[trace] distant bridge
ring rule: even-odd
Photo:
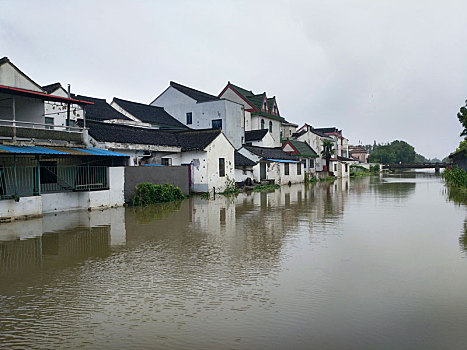
[[[401,164],[397,164],[399,163],[383,165],[383,169],[395,170],[396,169],[423,169],[434,168],[436,172],[437,171],[442,168],[446,168],[448,164],[444,162],[440,163],[423,163]]]

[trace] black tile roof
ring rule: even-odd
[[[113,100],[115,103],[135,117],[139,119],[143,122],[153,124],[157,124],[160,128],[181,129],[188,129],[184,124],[180,122],[165,111],[164,107],[159,107],[116,98],[114,96]]]
[[[92,97],[72,94],[72,98],[85,101],[92,102],[95,104],[91,105],[86,105],[86,120],[93,120],[100,121],[116,119],[131,120],[131,119],[122,114],[116,110],[107,103],[105,99],[94,98]]]
[[[42,86],[42,89],[47,92],[46,93],[50,94],[62,86],[61,85],[58,81],[57,83],[50,84],[45,86]]]
[[[266,129],[262,129],[260,130],[256,130],[246,131],[245,134],[245,142],[251,142],[258,141],[262,140],[265,135],[267,134],[268,130]]]
[[[216,96],[211,95],[198,90],[193,89],[175,82],[171,81],[169,85],[186,95],[194,99],[198,102],[204,102],[218,100],[220,99]]]
[[[111,142],[133,144],[142,144],[180,147],[184,151],[203,150],[221,133],[221,129],[209,129],[182,131],[173,131],[136,127],[113,123],[109,123],[87,120],[86,125],[89,130],[89,135],[96,140],[102,142]],[[83,120],[77,121],[81,127],[83,124]]]
[[[243,147],[252,153],[260,157],[270,159],[278,159],[291,160],[295,160],[296,158],[288,154],[281,149],[283,148],[270,148],[253,146],[249,146],[245,145]]]
[[[237,151],[235,151],[234,156],[234,162],[236,167],[243,167],[252,166],[256,165],[256,162],[253,161],[243,155]]]
[[[183,131],[177,133],[178,144],[182,149],[182,151],[203,150],[222,132],[221,129],[200,129],[198,130]]]
[[[313,130],[317,131],[318,132],[325,133],[323,134],[328,133],[335,133],[339,131],[336,127],[328,127],[326,128],[314,128]]]
[[[6,63],[11,61],[7,58],[9,57],[4,57],[0,59],[0,64]]]
[[[96,140],[102,142],[110,142],[134,144],[158,145],[179,147],[176,135],[172,133],[155,129],[142,128],[113,123],[109,123],[87,120],[86,125],[90,136]],[[78,120],[79,125],[82,126],[84,121]]]

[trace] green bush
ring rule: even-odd
[[[442,174],[442,176],[446,182],[448,184],[452,186],[467,189],[467,171],[459,168],[457,167],[453,167],[455,168],[447,168]]]
[[[170,184],[160,185],[153,184],[149,183],[142,183],[137,185],[135,194],[132,199],[132,205],[147,205],[157,203],[174,201],[184,199],[185,197],[179,188]]]
[[[308,181],[310,184],[314,184],[318,182],[318,179],[315,177],[310,177]]]
[[[226,189],[221,194],[227,195],[234,194],[238,193],[239,191],[238,187],[236,185],[235,179],[233,179],[228,176],[226,176]]]
[[[332,176],[329,176],[319,179],[319,182],[332,182],[336,180],[336,177]]]
[[[270,184],[268,185],[256,185],[253,190],[253,191],[257,192],[268,191],[272,191],[277,189],[280,188],[280,185],[276,184]]]

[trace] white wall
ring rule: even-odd
[[[44,101],[44,108],[45,114],[42,123],[45,123],[45,117],[49,117],[54,118],[54,125],[61,126],[66,126],[67,114],[67,104],[60,102]],[[78,118],[81,119],[83,118],[83,112],[82,108],[78,105],[71,104],[70,107],[70,119],[75,122]],[[50,94],[63,97],[68,97],[67,93],[64,89],[60,87]]]
[[[212,127],[212,120],[221,119],[223,132],[235,147],[239,149],[244,141],[244,132],[243,121],[244,115],[242,105],[228,100],[218,100],[198,103],[193,99],[188,97],[171,86],[158,97],[150,105],[162,107],[173,117],[188,127],[195,129],[208,129]],[[192,124],[186,124],[186,113],[192,113]]]
[[[226,186],[226,182],[228,178],[235,180],[234,161],[234,148],[222,133],[203,151],[199,151],[183,152],[167,157],[172,159],[172,165],[192,164],[192,190],[195,192],[205,192],[212,191],[214,187],[216,192],[221,192],[225,190]],[[219,174],[219,158],[225,158],[225,176],[220,178]]]
[[[262,116],[257,115],[253,115],[252,117],[251,115],[251,130],[261,130],[261,120],[264,119],[264,129],[269,130],[269,123],[271,120],[272,124],[272,130],[273,128],[271,135],[275,144],[271,147],[280,147],[281,145],[280,134],[281,123],[279,121]]]
[[[254,180],[254,176],[253,169],[251,168],[244,168],[246,169],[240,168],[235,168],[235,180],[236,182],[240,182],[244,181],[248,178]]]
[[[9,63],[4,63],[6,64],[0,65],[0,85],[8,86],[13,87],[40,92],[44,92],[40,87],[30,80],[25,76],[19,72]]]
[[[271,133],[268,132],[263,138],[263,139],[259,141],[251,142],[252,146],[267,147],[271,148],[276,147],[276,142],[273,138],[271,134]]]
[[[222,192],[226,189],[227,181],[229,180],[235,180],[234,149],[225,136],[220,135],[206,148],[208,156],[207,157],[207,165],[209,190],[215,189],[216,192]],[[219,158],[225,158],[225,176],[220,178],[219,174]]]
[[[29,197],[21,197],[18,202],[11,200],[0,200],[0,219],[16,218],[27,217],[31,217],[38,216],[42,215],[42,201],[40,196],[31,196]]]

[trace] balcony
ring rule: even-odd
[[[73,143],[82,144],[84,141],[83,135],[86,129],[80,127],[74,126],[73,127],[61,126],[16,120],[16,121],[0,119],[0,139],[14,143],[23,141],[28,142],[52,144],[56,143],[55,141],[59,141],[58,143]]]

